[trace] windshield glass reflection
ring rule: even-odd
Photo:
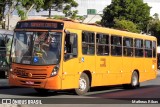
[[[60,59],[61,41],[61,37],[62,33],[58,32],[16,32],[15,35],[12,48],[12,53],[14,53],[12,60],[13,62],[18,63],[26,64],[41,65],[56,64],[58,63]]]

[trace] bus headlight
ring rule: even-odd
[[[13,74],[14,70],[12,67],[12,65],[10,65],[9,69],[9,73]]]
[[[52,77],[58,74],[59,69],[59,65],[56,65],[53,69],[51,73],[50,77]]]

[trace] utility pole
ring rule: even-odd
[[[51,8],[53,7],[49,7],[49,18],[51,18]]]

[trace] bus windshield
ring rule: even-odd
[[[16,31],[14,37],[12,48],[12,62],[17,63],[25,64],[36,65],[48,65],[55,64],[59,63],[61,50],[61,41],[62,33],[60,32],[24,32]]]

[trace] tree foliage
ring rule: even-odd
[[[128,31],[136,33],[140,33],[141,32],[137,29],[137,25],[135,24],[131,21],[125,20],[121,20],[115,19],[114,22],[115,20],[115,25],[114,26],[116,29]]]
[[[64,16],[70,17],[74,17],[77,13],[79,11],[73,10],[75,11],[71,11],[72,6],[73,7],[77,7],[78,6],[77,2],[76,2],[73,0],[31,0],[33,1],[29,0],[17,0],[18,3],[19,1],[19,6],[17,8],[19,16],[21,16],[21,19],[26,18],[27,18],[28,14],[29,11],[34,8],[35,9],[37,10],[35,11],[40,11],[41,9],[48,10],[48,9],[56,11],[61,11],[66,15]]]
[[[4,5],[7,5],[5,4],[5,0],[0,0],[0,18],[1,22],[4,15],[5,7]]]
[[[41,7],[45,10],[48,10],[50,8],[54,9],[56,11],[62,11],[65,15],[66,17],[70,17],[74,18],[75,16],[78,12],[77,10],[73,10],[72,12],[71,8],[73,7],[77,7],[78,5],[78,3],[74,0],[44,0],[44,4],[46,4]]]
[[[5,19],[5,16],[8,15],[10,11],[10,7],[11,7],[14,0],[0,0],[0,23],[2,26],[3,29],[5,28],[5,22],[2,20]],[[6,7],[8,8],[6,9]],[[7,7],[8,6],[8,7]]]
[[[132,21],[135,25],[136,24],[139,29],[146,32],[146,28],[147,24],[150,19],[150,7],[147,5],[149,4],[143,3],[143,0],[112,0],[111,4],[109,5],[105,8],[104,7],[103,14],[101,22],[102,26],[110,27],[114,27],[115,21],[115,19],[124,20]]]
[[[41,8],[44,4],[44,0],[17,0],[17,3],[20,5],[17,5],[17,8],[18,14],[21,18],[21,20],[27,19],[28,15],[28,14],[33,8],[37,10],[38,11],[40,11]]]
[[[159,46],[160,44],[160,40],[159,42],[160,38],[160,23],[159,16],[156,12],[156,14],[154,14],[154,16],[150,21],[148,24],[148,32],[150,32],[150,34],[156,37],[157,37],[157,38],[158,42],[157,40]]]

